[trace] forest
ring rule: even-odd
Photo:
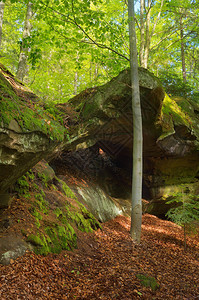
[[[199,28],[199,3],[195,0],[51,0],[0,0],[0,295],[1,299],[127,299],[197,299],[199,292],[199,88]]]

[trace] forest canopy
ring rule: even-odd
[[[23,56],[25,63],[23,75],[20,79],[45,101],[64,102],[86,88],[103,84],[129,65],[128,18],[127,4],[125,0],[98,0],[81,0],[71,0],[67,1],[63,0],[21,1],[7,0],[0,2],[0,61],[15,74],[19,74],[20,60]],[[139,63],[141,67],[147,68],[160,78],[167,92],[172,95],[190,97],[197,101],[199,80],[198,70],[199,66],[199,54],[198,41],[199,33],[198,26],[199,4],[194,0],[166,0],[150,1],[142,0],[135,2],[137,43]]]

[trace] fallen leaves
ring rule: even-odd
[[[139,246],[134,244],[129,235],[130,223],[130,219],[125,217],[120,216],[108,222],[103,225],[103,230],[99,230],[91,234],[79,233],[79,249],[73,252],[65,251],[58,255],[38,256],[28,251],[25,256],[19,258],[10,265],[0,267],[0,298],[9,300],[24,299],[28,300],[57,299],[63,300],[70,299],[103,299],[107,300],[117,299],[121,300],[140,299],[180,299],[197,299],[199,292],[199,251],[198,238],[192,239],[188,238],[188,251],[184,253],[183,246],[183,233],[181,229],[170,222],[161,220],[153,216],[148,215],[144,215],[143,220],[142,241]],[[143,286],[137,275],[138,274],[144,274],[150,278],[154,278],[160,286],[154,292],[150,286]]]

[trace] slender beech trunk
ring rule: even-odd
[[[136,42],[135,21],[134,12],[134,0],[128,0],[128,6],[129,28],[130,54],[131,83],[132,91],[132,101],[133,123],[133,163],[132,186],[132,200],[131,223],[131,228],[130,233],[132,238],[136,243],[140,244],[141,235],[142,213],[142,121],[140,101],[139,83],[138,70],[137,49]]]
[[[181,46],[181,52],[182,68],[183,81],[185,84],[187,80],[186,75],[186,70],[185,55],[184,39],[183,23],[182,18],[182,16],[180,16],[180,30]]]
[[[25,46],[25,39],[30,36],[30,33],[32,28],[31,21],[33,13],[32,10],[32,3],[30,2],[28,2],[27,7],[26,17],[25,21],[21,47],[19,59],[18,67],[16,75],[17,78],[23,82],[24,77],[26,73],[27,68],[28,50],[29,50],[27,46],[26,44]]]
[[[0,2],[0,47],[1,49],[2,37],[2,33],[3,19],[4,9],[5,3],[1,1]]]

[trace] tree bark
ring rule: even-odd
[[[182,14],[180,17],[180,30],[181,46],[181,52],[182,68],[183,82],[186,83],[187,79],[186,74],[186,70],[185,55],[184,39],[183,23],[182,20]]]
[[[150,47],[151,36],[150,35],[150,24],[151,12],[150,14],[151,6],[151,0],[148,0],[148,9],[146,19],[146,36],[145,47],[143,63],[143,67],[147,69],[148,67],[148,63]]]
[[[20,52],[18,67],[17,71],[16,76],[19,80],[23,82],[24,77],[26,73],[27,67],[28,51],[29,49],[26,44],[25,39],[30,36],[30,33],[32,28],[31,21],[33,13],[32,10],[32,3],[30,2],[28,2],[27,7],[26,17],[25,21],[21,47]]]
[[[74,95],[77,95],[78,79],[78,74],[76,70],[75,74],[74,83]]]
[[[130,233],[132,238],[136,243],[140,244],[141,235],[142,213],[142,121],[140,101],[139,83],[138,70],[137,49],[136,42],[135,21],[134,8],[134,0],[128,0],[128,6],[129,28],[130,54],[131,81],[132,93],[132,101],[133,123],[133,164],[132,187],[132,200],[131,223],[131,228]]]
[[[144,63],[144,54],[145,38],[144,21],[144,4],[145,0],[140,0],[140,49],[139,54],[140,66],[143,67]]]
[[[150,29],[151,19],[151,15],[152,1],[148,0],[148,3],[146,8],[145,1],[146,0],[140,0],[140,50],[139,54],[140,60],[140,66],[147,69],[148,68],[148,64],[150,51],[151,40],[155,32],[156,27],[161,15],[162,9],[165,0],[161,0],[160,8],[157,16],[155,20],[153,20],[153,27],[151,31]]]
[[[0,47],[1,49],[2,37],[2,33],[3,19],[4,10],[5,2],[1,1],[0,2]]]

